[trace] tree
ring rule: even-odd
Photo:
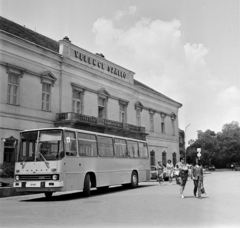
[[[216,167],[221,168],[225,167],[231,163],[240,163],[240,130],[239,123],[235,121],[223,125],[222,131],[217,133],[217,134],[213,131],[208,129],[208,130],[204,132],[202,131],[198,131],[198,138],[195,140],[190,140],[191,144],[187,149],[187,155],[189,159],[193,160],[196,156],[197,152],[197,148],[201,148],[201,154],[202,154],[201,158],[204,165],[214,164]]]

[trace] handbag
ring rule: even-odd
[[[179,177],[176,178],[176,182],[178,185],[182,185],[182,179]]]
[[[201,191],[202,194],[206,194],[205,188],[203,187],[202,186]]]

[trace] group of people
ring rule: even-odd
[[[183,194],[188,177],[190,174],[192,181],[193,179],[194,186],[193,193],[195,197],[201,198],[201,190],[203,187],[203,168],[199,159],[197,157],[196,159],[191,167],[190,168],[183,157],[180,157],[180,162],[175,165],[175,168],[174,166],[171,161],[172,160],[168,160],[166,167],[166,175],[168,176],[169,180],[169,184],[172,184],[172,180],[174,176],[176,178],[176,182],[180,187],[180,198],[184,198],[184,194]],[[158,172],[157,179],[162,186],[164,179],[164,171],[165,167],[162,164],[160,160],[158,163],[157,170]]]

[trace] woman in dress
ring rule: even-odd
[[[179,170],[179,179],[178,183],[180,187],[180,198],[184,198],[183,192],[184,192],[185,187],[188,177],[188,168],[184,158],[182,156],[180,159],[180,162],[176,164],[176,165]]]
[[[199,159],[196,159],[194,165],[192,166],[191,175],[192,178],[194,183],[194,188],[193,192],[195,197],[196,197],[196,193],[198,192],[198,198],[202,199],[201,198],[201,189],[203,186],[203,169]]]
[[[167,175],[169,178],[169,184],[172,184],[173,172],[174,167],[171,161],[172,160],[168,160],[166,167],[167,171]]]
[[[163,185],[163,175],[164,167],[161,163],[161,161],[159,161],[157,167],[156,166],[158,173],[157,179],[159,182],[159,184]]]

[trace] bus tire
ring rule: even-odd
[[[84,196],[89,197],[90,195],[91,183],[91,179],[89,174],[88,173],[85,177],[84,184],[83,192]]]
[[[133,171],[131,177],[131,186],[132,188],[136,188],[138,185],[138,176],[136,171]]]
[[[50,198],[52,197],[53,192],[45,192],[45,197],[49,199]]]

